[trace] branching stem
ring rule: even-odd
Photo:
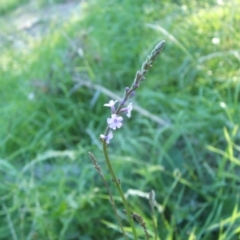
[[[107,145],[105,141],[103,143],[103,149],[106,163],[114,183],[115,184],[121,198],[123,203],[126,210],[130,225],[131,226],[134,237],[134,240],[138,240],[137,234],[132,217],[131,216],[131,212],[129,208],[128,204],[120,186],[119,180],[116,177],[111,164],[108,156]]]

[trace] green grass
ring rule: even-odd
[[[142,62],[157,42],[166,39],[165,48],[136,93],[133,102],[169,123],[164,127],[135,110],[130,119],[124,119],[124,127],[116,132],[109,148],[110,156],[124,191],[133,190],[128,198],[133,210],[143,217],[149,232],[154,234],[149,204],[144,195],[154,188],[159,207],[156,211],[159,239],[238,240],[240,219],[239,198],[240,134],[239,130],[240,56],[239,1],[230,1],[218,6],[214,1],[140,1],[124,0],[119,3],[112,1],[100,0],[85,2],[79,12],[65,21],[48,23],[50,30],[39,39],[32,37],[26,32],[21,32],[7,25],[8,10],[1,18],[1,32],[14,36],[12,41],[1,41],[0,72],[0,141],[1,145],[0,156],[0,239],[28,240],[118,239],[123,239],[117,228],[115,219],[103,183],[91,164],[88,155],[89,150],[95,154],[106,177],[110,181],[104,161],[98,136],[104,131],[109,111],[102,106],[112,98],[98,90],[83,85],[76,87],[76,79],[102,86],[121,97],[125,88],[130,85]],[[120,216],[126,220],[118,195],[113,188]],[[139,236],[144,236],[143,230],[137,226]],[[81,48],[84,54],[82,58],[76,51]],[[17,7],[23,3],[15,1]],[[1,13],[6,6],[2,4]]]

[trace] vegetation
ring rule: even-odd
[[[0,12],[0,45],[1,49],[0,64],[0,137],[0,239],[27,240],[124,239],[119,229],[103,182],[88,156],[89,150],[94,154],[108,182],[112,182],[105,164],[99,135],[104,133],[109,112],[102,105],[118,96],[122,96],[124,89],[132,83],[136,72],[157,42],[165,40],[165,47],[133,99],[134,105],[142,107],[132,112],[132,116],[120,131],[116,132],[108,149],[114,169],[133,211],[142,217],[150,235],[154,237],[154,229],[148,195],[151,190],[155,190],[157,203],[155,210],[159,239],[194,240],[232,240],[239,239],[240,229],[239,191],[240,153],[239,109],[240,95],[240,16],[238,12],[240,1],[217,1],[129,0],[115,1],[111,0],[85,1],[75,7],[74,14],[59,18],[39,18],[36,24],[19,29],[15,20],[20,18],[16,10],[22,6],[23,1],[12,0],[9,8],[9,1],[2,1]],[[131,240],[130,228],[119,197],[114,187],[110,184],[120,217]],[[39,11],[62,4],[66,7],[69,1],[38,1]],[[136,223],[138,236],[144,240],[144,230]]]

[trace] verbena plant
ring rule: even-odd
[[[146,225],[142,217],[136,213],[131,210],[122,190],[121,185],[121,180],[117,178],[111,163],[108,153],[108,146],[113,136],[112,130],[120,129],[123,125],[123,117],[120,115],[125,114],[129,119],[131,116],[131,112],[133,108],[132,103],[129,103],[128,106],[125,106],[128,100],[136,94],[136,91],[140,84],[145,79],[145,75],[152,66],[153,63],[161,52],[166,41],[162,41],[157,44],[153,50],[143,63],[141,69],[137,72],[131,87],[126,87],[124,95],[121,101],[110,100],[109,103],[103,105],[111,109],[111,117],[106,119],[108,124],[104,133],[100,135],[100,139],[102,142],[103,151],[105,160],[110,174],[115,185],[117,189],[125,209],[124,210],[126,213],[131,227],[134,240],[138,240],[137,232],[134,224],[134,220],[140,224],[143,228],[145,233],[146,239],[149,239],[149,234],[147,230]],[[119,216],[118,215],[115,203],[109,186],[94,155],[89,151],[89,155],[96,169],[100,175],[103,180],[109,194],[111,203],[119,225],[124,236],[127,240],[127,236],[125,232]],[[152,212],[154,213],[155,194],[153,190],[149,193],[149,199]],[[153,221],[155,230],[155,239],[157,239],[156,227],[154,219],[153,217]],[[117,107],[114,106],[118,103]]]

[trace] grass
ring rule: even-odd
[[[153,228],[149,203],[145,196],[152,189],[156,191],[158,228],[159,239],[236,240],[239,235],[239,167],[240,163],[239,106],[240,77],[239,66],[240,58],[238,1],[230,1],[217,4],[213,1],[141,1],[124,0],[117,4],[113,1],[99,0],[84,2],[80,11],[65,21],[53,22],[47,26],[51,30],[37,39],[25,32],[11,32],[5,20],[10,11],[1,16],[1,31],[13,36],[13,41],[1,41],[0,71],[1,95],[0,126],[1,145],[0,156],[1,181],[0,188],[0,239],[24,240],[29,239],[72,239],[121,239],[103,183],[88,158],[88,151],[94,152],[106,177],[110,181],[100,148],[98,137],[105,130],[108,111],[102,106],[112,98],[95,88],[88,88],[84,85],[77,85],[76,80],[93,83],[121,96],[125,87],[130,85],[143,60],[159,40],[166,39],[166,46],[132,101],[170,124],[164,126],[135,111],[120,131],[116,132],[109,148],[110,156],[124,191],[129,193],[128,200],[134,211],[141,215],[146,223],[148,231],[153,235]],[[120,215],[125,219],[118,195],[113,191]],[[145,236],[140,226],[136,228],[139,236]],[[7,1],[0,9],[8,9]],[[78,53],[80,48],[84,52],[83,58]],[[18,7],[23,3],[15,2]]]

